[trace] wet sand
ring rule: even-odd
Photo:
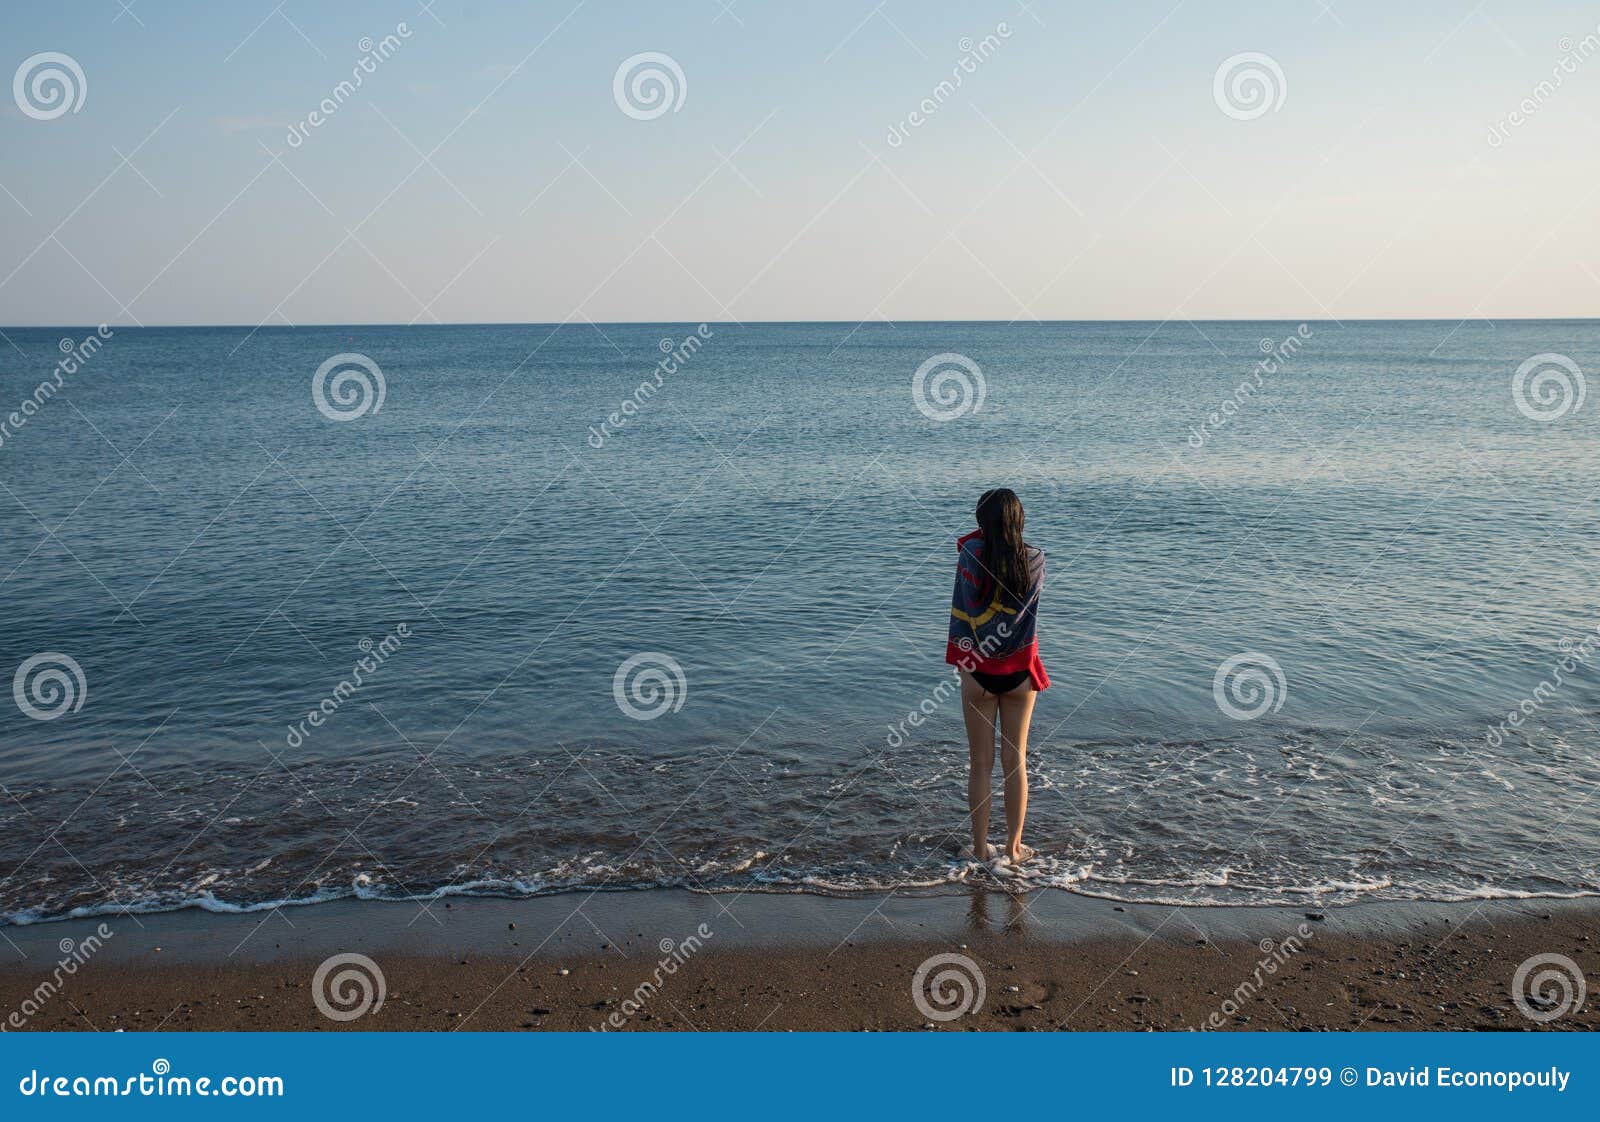
[[[1284,908],[1188,908],[1119,904],[1050,891],[1029,896],[827,898],[789,895],[710,895],[658,891],[559,896],[520,901],[473,899],[411,903],[344,902],[245,915],[192,912],[110,916],[0,930],[0,1020],[10,1030],[1144,1030],[1457,1030],[1592,1029],[1600,1026],[1594,998],[1543,1023],[1524,1014],[1512,997],[1518,966],[1533,955],[1562,954],[1600,988],[1600,903],[1591,900],[1349,906],[1321,912]],[[1532,987],[1531,1011],[1542,1016],[1561,1009],[1563,992],[1549,984]],[[353,954],[371,961],[336,963],[318,984],[317,968],[333,956]],[[934,955],[961,956],[928,967],[916,1002],[917,970]],[[375,969],[382,977],[383,1001],[377,1006]]]

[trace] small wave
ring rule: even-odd
[[[1043,855],[1019,874],[1001,881],[988,876],[980,865],[956,859],[893,872],[759,867],[770,855],[758,849],[750,854],[707,863],[699,869],[708,879],[662,875],[622,881],[598,854],[569,858],[540,875],[477,877],[419,891],[408,891],[361,873],[345,885],[321,886],[307,893],[250,899],[224,897],[211,890],[219,875],[210,872],[189,889],[155,893],[125,902],[103,902],[64,908],[32,907],[0,915],[0,926],[25,926],[38,923],[129,914],[140,915],[195,909],[218,914],[242,915],[349,899],[423,903],[453,897],[523,899],[576,892],[616,892],[676,888],[705,894],[770,893],[854,896],[888,892],[941,895],[985,888],[1022,892],[1051,889],[1118,903],[1187,907],[1293,906],[1309,900],[1327,906],[1363,901],[1448,902],[1499,900],[1572,899],[1600,897],[1600,887],[1518,888],[1495,883],[1404,883],[1387,876],[1332,878],[1301,884],[1253,883],[1226,867],[1167,877],[1121,874],[1089,864]],[[269,858],[252,866],[252,873],[268,867]]]
[[[1563,891],[1557,890],[1523,890],[1509,889],[1494,885],[1486,885],[1464,890],[1463,894],[1452,899],[1461,900],[1522,900],[1545,899],[1581,899],[1600,895],[1600,891],[1586,890]]]

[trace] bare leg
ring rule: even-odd
[[[1007,840],[1005,855],[1014,863],[1025,857],[1022,836],[1028,801],[1028,780],[1026,770],[1026,748],[1031,716],[1037,695],[1030,682],[1025,682],[1017,688],[998,697],[998,706],[1001,735],[1001,756],[1005,788],[1005,814],[1007,826]]]
[[[997,698],[983,690],[964,670],[961,674],[961,691],[963,715],[969,744],[969,769],[968,796],[974,854],[979,861],[987,860],[991,852],[987,839],[991,800],[991,781],[995,750],[994,745]]]

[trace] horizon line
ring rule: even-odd
[[[1343,325],[1349,323],[1473,323],[1600,322],[1600,315],[1498,316],[1355,316],[1340,318],[1325,314],[1321,316],[1139,317],[992,319],[907,318],[895,320],[873,319],[780,319],[764,320],[666,319],[555,321],[459,321],[424,323],[389,321],[333,321],[296,324],[260,324],[212,322],[115,324],[108,322],[5,324],[0,330],[58,330],[102,326],[128,330],[157,329],[235,329],[255,332],[337,328],[567,327],[679,326],[690,323],[729,327],[826,325],[885,326],[893,328],[905,324],[966,324],[1015,326],[1060,324],[1149,323],[1159,324],[1234,323],[1326,323]]]

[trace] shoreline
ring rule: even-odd
[[[1516,969],[1532,955],[1560,954],[1591,975],[1600,969],[1600,901],[1544,899],[1471,903],[1360,903],[1328,908],[1132,905],[1046,889],[1023,897],[990,892],[928,897],[704,894],[664,889],[507,899],[462,897],[424,902],[341,901],[244,915],[185,911],[53,921],[0,930],[0,1029],[520,1030],[649,1029],[1347,1029],[1600,1028],[1595,1000],[1542,1024],[1522,1014],[1511,992]],[[325,1016],[312,996],[318,966],[337,955],[363,955],[382,974],[383,1005],[347,1022]],[[983,978],[984,1001],[973,1010],[945,1021],[916,1006],[911,988],[919,966],[936,954],[967,959],[925,971],[958,1006]],[[360,1005],[362,979],[334,964],[331,984]]]

